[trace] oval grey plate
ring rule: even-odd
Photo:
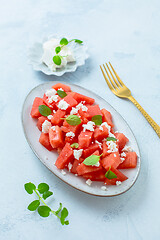
[[[23,105],[22,112],[22,123],[26,139],[27,139],[28,143],[35,154],[44,165],[52,172],[58,177],[66,183],[75,188],[81,191],[92,195],[101,196],[115,196],[121,194],[125,192],[131,188],[135,182],[138,176],[140,169],[140,154],[138,145],[134,135],[130,128],[126,122],[118,112],[107,102],[105,100],[94,93],[79,86],[72,84],[64,83],[70,86],[72,90],[88,96],[94,98],[96,102],[100,105],[100,108],[105,108],[111,112],[116,128],[114,129],[120,132],[123,132],[130,140],[129,144],[132,148],[137,153],[138,157],[137,167],[134,169],[126,169],[121,171],[129,178],[118,186],[107,186],[107,191],[101,190],[101,186],[104,186],[104,184],[100,182],[93,182],[91,186],[89,186],[85,183],[85,179],[78,177],[71,173],[66,170],[67,174],[62,176],[61,170],[57,169],[54,164],[57,158],[58,154],[53,151],[50,152],[39,143],[40,132],[36,126],[36,120],[31,118],[30,113],[33,101],[35,97],[42,97],[45,91],[58,82],[59,81],[53,81],[39,85],[30,91],[25,100]]]

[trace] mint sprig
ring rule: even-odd
[[[81,119],[76,115],[70,115],[66,118],[64,119],[68,122],[67,123],[73,126],[79,125],[81,123]]]
[[[58,210],[54,211],[46,204],[44,200],[53,195],[53,192],[49,191],[49,187],[48,184],[44,183],[40,183],[36,189],[36,187],[33,183],[29,182],[24,185],[24,187],[28,194],[33,194],[33,191],[38,196],[38,200],[35,200],[31,202],[28,206],[28,210],[32,211],[36,211],[37,210],[40,216],[43,217],[48,217],[51,213],[55,215],[60,221],[62,225],[68,225],[69,223],[69,221],[65,219],[68,215],[68,210],[64,207],[63,209],[62,207],[62,203],[60,203]],[[43,205],[40,206],[41,202]]]
[[[106,140],[109,141],[117,141],[117,139],[113,137],[107,137]]]
[[[96,115],[94,116],[93,116],[91,120],[96,124],[94,125],[101,125],[102,123],[102,116],[100,115]]]
[[[93,155],[92,155],[86,158],[83,162],[83,164],[87,165],[88,166],[93,166],[99,162],[100,158],[103,154],[99,155],[101,156]]]
[[[40,105],[39,108],[38,108],[41,115],[46,116],[51,115],[52,111],[51,110],[48,106],[44,105]]]
[[[117,176],[114,172],[111,171],[111,166],[107,172],[106,171],[105,177],[109,179],[113,179],[118,177]]]
[[[78,148],[79,146],[79,144],[78,143],[75,143],[71,144],[71,147],[74,148]]]
[[[69,41],[68,42],[67,38],[62,38],[60,41],[60,46],[57,46],[55,49],[55,51],[56,55],[54,56],[53,57],[53,62],[57,65],[59,65],[57,66],[61,65],[62,60],[64,57],[68,57],[66,56],[64,56],[58,55],[61,51],[63,47],[67,45],[71,42],[74,41],[75,43],[82,44],[83,42],[82,40],[76,39],[72,39]]]
[[[66,92],[61,90],[57,90],[57,94],[62,98],[63,98],[68,95],[67,94]]]

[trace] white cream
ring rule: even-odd
[[[56,55],[55,50],[56,47],[60,46],[60,39],[57,39],[53,38],[47,41],[43,44],[43,49],[42,62],[46,64],[51,71],[56,71],[56,68],[61,68],[66,66],[68,62],[72,62],[75,61],[74,55],[73,54],[71,50],[67,46],[63,46],[63,47],[59,53],[57,54],[61,56],[67,56],[62,58],[61,59],[61,63],[60,65],[56,65],[53,61],[53,57]]]

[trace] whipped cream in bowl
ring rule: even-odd
[[[78,68],[76,67],[81,66],[85,64],[85,60],[89,57],[87,53],[87,48],[85,44],[81,44],[77,43],[74,41],[69,42],[69,44],[65,45],[61,45],[60,43],[61,37],[52,36],[47,38],[40,42],[36,42],[29,50],[29,64],[31,64],[32,65],[34,70],[38,71],[42,71],[44,73],[48,75],[52,75],[61,76],[66,72],[73,72]],[[60,58],[60,63],[59,61],[57,65],[53,60],[53,57],[58,55],[58,61]],[[55,51],[58,46],[62,47],[60,51],[57,55]]]

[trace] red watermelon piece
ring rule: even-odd
[[[116,139],[118,139],[118,143],[117,141],[120,150],[122,150],[126,144],[129,140],[123,133],[118,133],[120,132],[116,133],[115,134]]]
[[[66,143],[60,154],[57,159],[55,163],[55,164],[57,168],[61,169],[65,168],[66,165],[74,159],[73,154],[73,149],[71,148],[69,143]]]
[[[42,125],[46,119],[47,121],[48,119],[49,118],[42,116],[40,117],[39,117],[37,122],[37,126],[40,131],[42,131]]]
[[[60,87],[61,88],[66,92],[71,92],[71,88],[70,87],[66,85],[61,83],[58,83],[54,85],[51,87],[57,91]]]
[[[126,152],[126,156],[124,161],[118,166],[119,169],[134,168],[137,166],[137,156],[136,152]]]
[[[101,161],[102,166],[108,171],[110,167],[113,168],[117,168],[118,166],[121,162],[119,152],[113,152],[115,153],[110,153],[108,156],[104,157]]]
[[[39,141],[42,145],[50,151],[53,149],[50,143],[49,138],[49,134],[48,133],[44,133],[42,132],[40,136]]]
[[[114,125],[112,121],[112,117],[110,112],[105,109],[102,109],[101,112],[103,116],[103,118],[102,116],[103,122],[107,122],[107,124],[111,126],[113,129]]]
[[[81,148],[85,149],[83,148],[88,148],[91,143],[93,134],[93,132],[89,131],[84,131],[86,132],[81,131],[80,135],[78,137],[78,142],[80,150]]]
[[[54,148],[62,147],[64,145],[63,136],[62,132],[59,126],[54,126],[54,129],[52,126],[49,130],[49,138],[51,146]]]
[[[41,116],[42,116],[39,111],[39,106],[41,105],[45,105],[42,98],[36,97],[34,100],[31,111],[31,117],[33,118],[37,118]]]
[[[116,169],[111,168],[111,171],[115,173],[117,177],[118,178],[111,179],[107,179],[106,177],[105,182],[107,185],[116,185],[116,182],[119,181],[123,182],[124,181],[128,179],[128,177],[126,176],[120,171]]]

